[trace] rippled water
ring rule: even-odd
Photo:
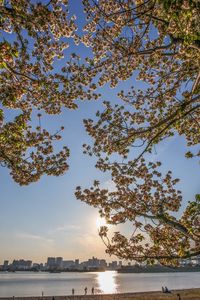
[[[44,272],[38,273],[27,272],[5,273],[0,273],[0,297],[21,296],[41,296],[42,292],[46,295],[70,295],[73,287],[76,294],[84,294],[84,288],[87,287],[89,295],[93,286],[95,289],[95,293],[110,293],[131,292],[150,291],[161,290],[161,286],[166,286],[170,289],[195,288],[200,287],[200,272],[192,273],[146,273],[136,274],[132,273],[120,274],[114,271],[106,271],[107,272],[71,273],[48,273]]]

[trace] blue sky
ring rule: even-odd
[[[106,100],[115,101],[115,97],[116,91],[106,87],[101,91],[103,95],[100,100],[80,103],[79,109],[75,111],[63,110],[62,114],[58,116],[44,116],[42,119],[42,125],[55,132],[63,124],[65,128],[61,144],[65,144],[70,148],[71,154],[69,161],[70,165],[70,170],[64,175],[60,177],[49,177],[45,176],[38,182],[26,187],[20,187],[12,180],[7,169],[0,167],[0,174],[1,189],[0,198],[0,264],[5,259],[11,260],[15,258],[19,258],[32,259],[36,262],[45,261],[47,256],[62,256],[66,259],[72,259],[79,258],[83,260],[93,255],[111,260],[116,259],[113,257],[109,258],[104,252],[105,248],[99,237],[96,222],[98,211],[75,199],[74,192],[76,186],[80,185],[88,188],[94,179],[100,179],[105,187],[112,185],[109,174],[100,173],[95,167],[95,159],[82,154],[82,144],[91,141],[84,129],[82,122],[83,118],[93,118],[97,109],[102,109],[102,100]],[[188,200],[192,200],[195,194],[200,192],[199,177],[199,166],[196,160],[187,160],[183,157],[186,150],[184,139],[179,137],[175,137],[167,142],[165,141],[156,147],[156,154],[153,154],[154,159],[163,160],[163,170],[172,169],[175,177],[179,177],[181,180],[179,187],[183,191],[184,201],[184,206]],[[79,17],[83,17],[82,12],[81,1],[71,1],[71,8],[79,18],[79,25],[82,25]],[[82,47],[77,50],[81,52],[85,55],[87,50]],[[130,233],[130,228],[125,226],[125,231]],[[121,86],[128,86],[128,83],[122,83]],[[74,48],[68,50],[68,52],[73,52]]]

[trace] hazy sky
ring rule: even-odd
[[[94,179],[100,179],[105,187],[113,186],[108,174],[103,174],[94,168],[95,163],[95,159],[82,154],[82,144],[90,140],[85,131],[82,122],[82,118],[93,118],[97,109],[101,109],[102,100],[107,100],[115,101],[115,97],[116,91],[106,87],[101,91],[103,95],[101,100],[82,103],[77,111],[73,111],[63,110],[63,114],[59,116],[43,117],[41,124],[54,132],[62,125],[66,126],[61,144],[65,144],[71,149],[70,164],[70,169],[64,176],[58,177],[49,177],[45,176],[38,182],[26,187],[20,187],[12,180],[7,169],[0,167],[0,183],[1,188],[0,195],[0,264],[5,258],[10,260],[20,258],[31,259],[36,262],[45,261],[47,256],[62,256],[66,259],[72,259],[79,258],[83,260],[94,255],[100,258],[105,258],[108,260],[116,259],[113,257],[109,258],[104,252],[105,248],[98,235],[96,221],[98,215],[98,211],[75,199],[74,194],[75,187],[78,185],[88,188]],[[197,161],[193,160],[187,160],[184,158],[185,146],[184,139],[175,137],[168,142],[164,142],[156,148],[156,153],[153,153],[154,159],[163,160],[163,170],[172,169],[175,177],[179,177],[181,180],[179,187],[183,190],[184,204],[188,200],[192,200],[195,194],[200,192],[199,175],[199,167]],[[70,2],[74,4],[70,7],[79,17],[79,25],[82,25],[82,10],[81,1],[78,0]],[[82,47],[77,50],[85,55],[87,50]],[[122,83],[120,88],[128,86],[128,83]],[[130,229],[127,225],[124,230],[130,233]],[[67,53],[75,51],[71,48]]]

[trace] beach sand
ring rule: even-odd
[[[7,298],[0,297],[0,300],[179,300],[179,298],[176,294],[180,294],[181,300],[200,300],[200,288],[196,288],[198,289],[177,290],[173,290],[171,293],[167,294],[163,294],[162,292],[154,292],[132,293],[111,294],[95,295],[89,295],[83,296],[85,295],[64,296],[60,296],[28,297],[5,297]]]

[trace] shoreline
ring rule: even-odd
[[[190,289],[172,290],[171,289],[171,293],[166,294],[159,291],[137,292],[122,293],[110,294],[106,294],[84,295],[77,295],[55,296],[36,296],[10,297],[0,297],[0,300],[165,300],[169,299],[174,300],[179,300],[177,294],[179,294],[181,298],[181,300],[200,300],[200,288],[194,288]]]

